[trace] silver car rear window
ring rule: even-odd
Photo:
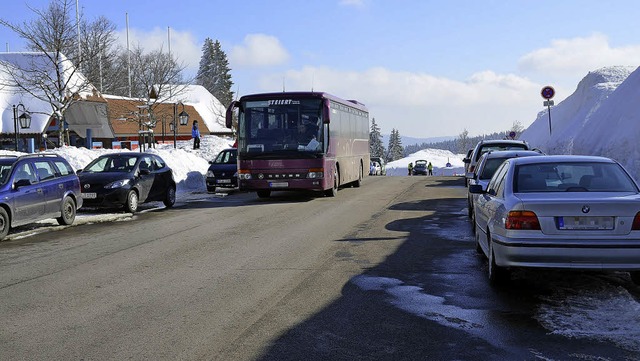
[[[629,175],[617,163],[601,163],[574,162],[570,163],[553,163],[525,164],[517,166],[514,175],[514,193],[538,192],[561,192],[565,191],[584,192],[638,192],[637,188]]]

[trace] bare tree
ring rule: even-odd
[[[80,28],[81,37],[80,41],[82,56],[83,57],[81,70],[91,83],[99,89],[101,93],[113,94],[115,88],[122,85],[117,83],[117,70],[116,68],[119,49],[115,46],[116,40],[115,30],[116,28],[115,24],[106,18],[101,16],[91,23],[82,20]],[[77,48],[72,54],[76,57]]]
[[[516,139],[522,132],[525,128],[524,127],[520,121],[516,120],[517,121],[514,121],[512,126],[508,133],[509,134],[513,133],[514,134],[513,139]]]
[[[65,112],[86,93],[93,94],[97,89],[92,85],[97,85],[116,95],[129,95],[128,74],[132,74],[132,84],[131,95],[145,102],[148,107],[146,111],[150,120],[154,121],[153,112],[156,104],[175,99],[186,89],[181,74],[184,68],[171,57],[160,50],[146,53],[138,46],[129,54],[127,50],[113,48],[115,42],[114,25],[103,16],[90,23],[80,19],[81,39],[79,52],[77,35],[78,24],[75,18],[73,0],[53,0],[44,10],[29,8],[36,16],[34,20],[16,24],[4,19],[0,19],[0,24],[9,28],[27,41],[27,48],[35,53],[22,54],[24,59],[18,62],[3,61],[0,65],[0,71],[7,73],[5,86],[14,88],[15,92],[27,93],[35,98],[51,104],[53,116],[61,123],[60,145],[68,141],[68,134],[63,133]],[[80,68],[86,72],[86,76],[80,73]]]
[[[92,94],[94,89],[87,78],[80,74],[79,69],[82,65],[83,59],[90,59],[102,51],[99,47],[94,49],[95,53],[85,54],[81,59],[77,50],[77,23],[73,16],[73,5],[71,0],[53,0],[46,9],[42,10],[33,8],[29,8],[35,15],[35,19],[18,24],[13,23],[5,19],[0,19],[0,24],[12,30],[27,42],[27,48],[34,52],[24,54],[22,59],[16,62],[4,61],[0,62],[0,70],[7,75],[7,84],[2,85],[14,88],[16,92],[26,93],[51,105],[53,116],[60,122],[60,144],[68,143],[68,134],[64,134],[64,115],[71,105],[81,100],[81,93],[87,93]]]
[[[143,129],[145,125],[154,126],[163,116],[174,118],[175,107],[171,108],[174,112],[169,112],[167,106],[159,107],[163,104],[180,102],[180,97],[188,90],[182,75],[185,66],[180,64],[169,54],[163,52],[161,48],[147,53],[141,46],[137,45],[128,54],[126,50],[119,53],[118,60],[118,76],[117,84],[128,83],[128,68],[130,68],[131,78],[131,102],[138,104],[140,110],[131,114],[116,114],[116,117],[139,123],[139,129]],[[128,86],[124,92],[120,85],[116,95],[129,96]],[[161,113],[157,114],[156,110],[162,108]]]
[[[470,149],[472,145],[471,140],[469,139],[468,130],[465,128],[459,135],[457,140],[458,146],[458,152],[461,153],[466,154],[469,148]]]

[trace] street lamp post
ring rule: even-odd
[[[165,143],[166,125],[166,115],[164,114],[162,114],[161,120],[162,126],[162,130],[161,128],[162,134],[162,141],[163,145]]]
[[[188,121],[189,117],[188,113],[184,110],[185,108],[184,104],[181,102],[177,102],[179,103],[174,103],[174,119],[172,123],[169,124],[172,128],[173,133],[174,137],[174,149],[177,148],[177,122],[179,119],[179,124],[184,126],[188,124]],[[178,115],[177,112],[178,104],[182,106],[182,110]]]
[[[15,132],[15,151],[17,152],[19,151],[18,147],[19,135],[18,121],[22,129],[26,129],[30,127],[31,121],[31,116],[22,103],[19,103],[17,106],[13,105],[14,130]],[[19,117],[17,114],[21,106],[22,108],[22,113]]]

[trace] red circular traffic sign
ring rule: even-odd
[[[555,91],[553,87],[549,86],[544,86],[546,87],[542,88],[541,93],[542,97],[546,99],[550,99],[554,97],[555,93]]]

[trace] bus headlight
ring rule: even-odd
[[[237,173],[237,175],[238,179],[243,180],[249,180],[253,178],[249,172],[250,171],[239,170]]]
[[[307,178],[312,179],[319,179],[324,177],[324,173],[323,168],[318,168],[314,169],[309,169],[309,171],[307,174]]]

